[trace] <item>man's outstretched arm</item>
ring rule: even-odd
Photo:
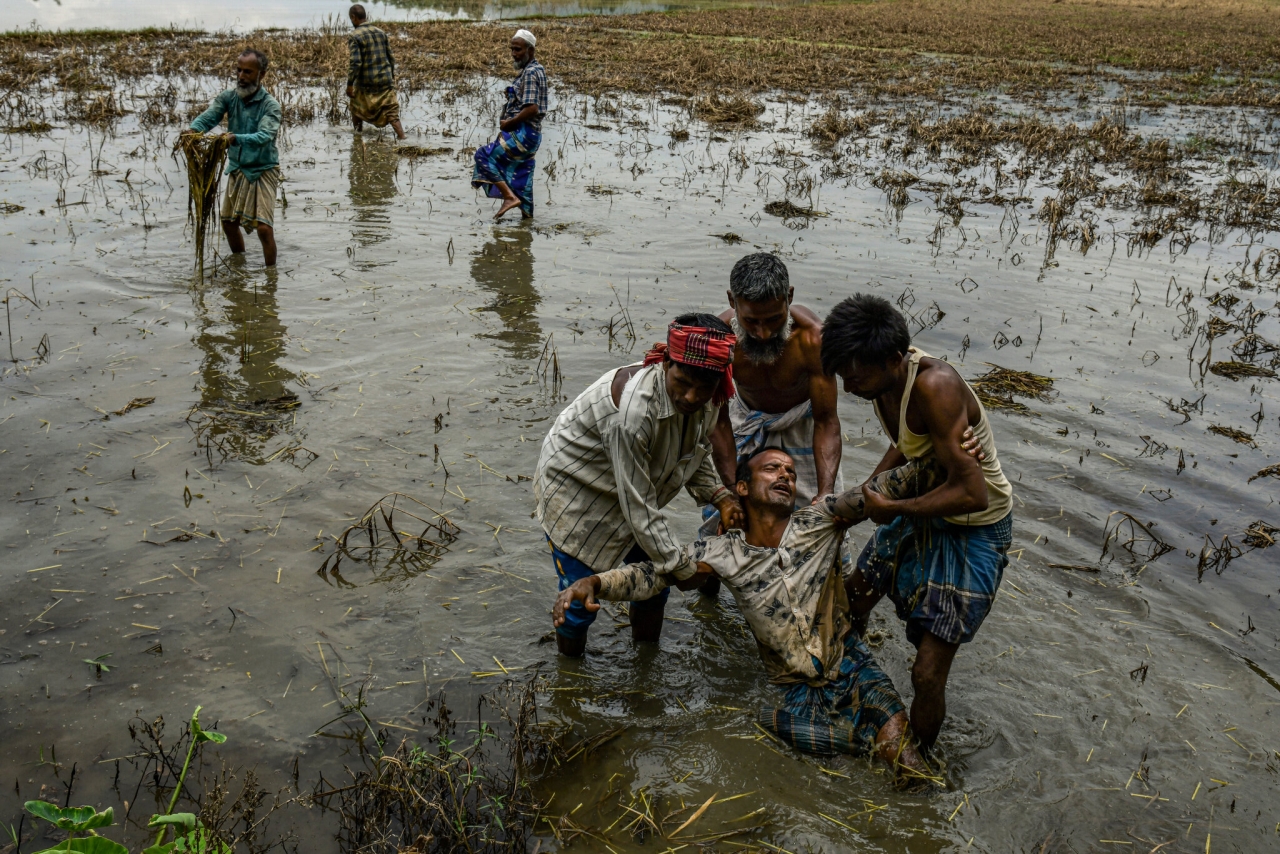
[[[587,611],[594,612],[600,608],[597,598],[609,601],[643,601],[657,595],[665,588],[673,586],[686,590],[699,586],[712,574],[712,568],[704,563],[697,563],[697,573],[684,581],[678,581],[671,576],[658,573],[650,561],[622,566],[604,573],[590,575],[579,579],[558,594],[552,610],[554,626],[560,627],[565,619],[565,613],[575,601],[581,602]]]

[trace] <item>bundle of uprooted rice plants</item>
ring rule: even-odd
[[[196,248],[196,267],[203,271],[206,238],[212,230],[221,178],[231,140],[229,136],[222,134],[207,135],[199,133],[185,133],[179,136],[174,148],[175,157],[180,150],[185,158],[189,182],[188,220],[193,230]]]
[[[1033,398],[1045,401],[1049,400],[1055,392],[1052,378],[1034,374],[1029,372],[1003,368],[992,364],[993,370],[971,381],[970,386],[984,406],[993,409],[1005,409],[1027,414],[1034,414],[1027,406],[1013,399],[1014,395]]]

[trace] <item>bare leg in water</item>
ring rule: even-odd
[[[511,210],[520,206],[520,200],[512,191],[507,183],[499,181],[494,184],[501,191],[503,198],[503,203],[499,210],[495,215],[494,219],[499,219]]]
[[[256,230],[263,248],[265,266],[271,267],[276,264],[277,250],[272,226],[258,223]],[[237,220],[222,220],[223,229],[228,241],[229,248],[233,254],[243,254],[245,250],[244,235]]]
[[[906,775],[927,770],[915,746],[906,712],[897,712],[879,731],[876,738],[877,753],[896,770]]]

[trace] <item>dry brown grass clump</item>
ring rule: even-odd
[[[1221,361],[1210,366],[1209,371],[1213,374],[1227,378],[1234,382],[1244,378],[1258,377],[1273,378],[1277,376],[1275,371],[1269,368],[1238,361]]]
[[[785,219],[808,219],[828,216],[826,212],[818,211],[810,207],[801,207],[788,200],[776,200],[765,205],[764,210],[767,214]]]
[[[423,147],[412,145],[401,145],[396,148],[396,152],[401,156],[413,158],[449,155],[452,154],[454,149],[449,147]]]
[[[1248,434],[1236,428],[1222,426],[1220,425],[1212,425],[1208,428],[1210,432],[1228,438],[1239,444],[1244,444],[1256,447],[1254,439]]]
[[[876,122],[878,117],[871,115],[845,116],[838,104],[833,106],[810,126],[807,135],[814,141],[815,147],[821,150],[830,150],[848,136],[863,136]]]
[[[758,116],[765,111],[764,105],[759,102],[738,94],[724,96],[714,94],[698,100],[691,107],[692,114],[697,118],[711,124],[750,126],[754,125]]]
[[[1243,542],[1254,548],[1267,548],[1276,544],[1278,535],[1280,535],[1280,528],[1260,520],[1247,527]]]
[[[970,387],[985,407],[993,409],[1004,409],[1025,414],[1034,414],[1026,405],[1013,399],[1015,395],[1047,401],[1051,400],[1055,393],[1053,378],[1022,371],[991,365],[991,371],[969,382]]]
[[[1263,468],[1254,475],[1249,478],[1247,482],[1251,483],[1256,480],[1266,477],[1271,477],[1280,478],[1280,463]]]

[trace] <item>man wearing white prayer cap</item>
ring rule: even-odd
[[[499,218],[519,206],[525,219],[533,215],[532,181],[535,169],[535,155],[541,141],[541,121],[548,109],[548,86],[544,68],[535,58],[536,37],[526,29],[519,29],[510,40],[510,50],[514,66],[519,72],[512,85],[506,88],[506,101],[500,116],[500,132],[494,141],[476,150],[472,183],[475,188],[483,188],[489,197],[504,200],[494,218]]]

